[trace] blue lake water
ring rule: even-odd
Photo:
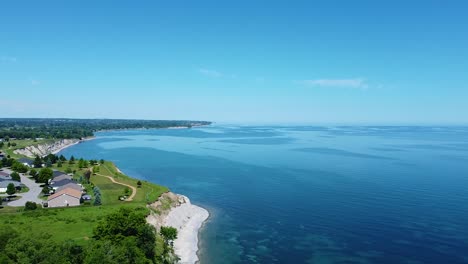
[[[73,146],[60,153],[69,156],[111,160],[128,175],[168,186],[174,192],[184,194],[191,198],[192,202],[208,209],[212,215],[200,235],[201,263],[468,263],[468,127],[323,127],[301,126],[214,126],[180,130],[139,130],[98,132],[97,139]]]

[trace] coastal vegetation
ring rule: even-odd
[[[0,137],[11,146],[11,143],[8,143],[10,138],[23,139],[78,139],[93,136],[94,132],[102,130],[133,129],[146,128],[146,129],[155,128],[182,127],[190,127],[200,125],[207,125],[211,122],[203,121],[189,121],[167,120],[135,120],[113,119],[53,119],[31,118],[26,119],[20,118],[4,118],[0,120]]]
[[[146,222],[146,216],[151,212],[147,205],[156,201],[164,193],[169,191],[166,187],[130,177],[120,172],[112,162],[103,160],[88,160],[81,158],[59,156],[52,154],[32,159],[30,167],[18,161],[21,155],[15,155],[12,150],[50,140],[48,139],[16,139],[17,135],[34,136],[23,132],[41,131],[38,125],[35,130],[34,120],[30,122],[32,129],[25,129],[20,133],[14,134],[22,129],[11,129],[14,133],[4,137],[0,149],[4,156],[0,163],[0,167],[11,168],[16,181],[21,173],[41,185],[41,198],[46,200],[51,188],[49,184],[55,170],[72,175],[73,181],[81,184],[92,200],[83,202],[81,206],[62,208],[45,208],[34,202],[26,202],[25,207],[11,207],[4,204],[0,209],[0,263],[173,263],[179,258],[174,254],[173,241],[177,236],[177,230],[169,227],[160,232]],[[97,124],[88,131],[94,131],[100,129],[126,127],[123,125],[111,125],[98,127]],[[14,188],[9,186],[8,194],[19,195]],[[185,123],[163,123],[167,125],[180,125]],[[128,122],[134,126],[137,124]],[[14,148],[12,143],[16,143]]]

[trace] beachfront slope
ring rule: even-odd
[[[72,145],[76,144],[80,142],[80,140],[76,139],[61,139],[63,140],[58,140],[52,143],[40,144],[36,145],[28,146],[22,149],[18,149],[13,152],[16,154],[22,155],[33,158],[37,155],[40,156],[44,156],[53,153],[53,154],[57,153],[61,150]]]
[[[198,250],[198,234],[199,230],[203,224],[208,218],[209,214],[207,210],[198,206],[191,204],[190,200],[185,196],[181,195],[177,195],[169,192],[162,195],[159,200],[150,206],[154,213],[147,217],[147,221],[158,229],[162,226],[172,226],[178,230],[178,234],[177,238],[174,242],[174,253],[180,257],[180,263],[185,264],[195,264],[198,260],[197,252]]]

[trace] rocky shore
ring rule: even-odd
[[[147,222],[159,230],[161,226],[172,226],[178,230],[178,236],[174,243],[174,248],[175,252],[180,258],[180,263],[185,264],[192,264],[197,263],[198,259],[197,253],[198,249],[198,233],[204,222],[208,219],[209,215],[207,210],[198,206],[191,204],[190,200],[185,196],[169,192],[164,194],[154,203],[148,206],[150,207],[152,213],[147,217]]]

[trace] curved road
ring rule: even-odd
[[[16,195],[21,196],[18,200],[12,201],[7,204],[9,206],[17,207],[22,206],[24,206],[27,201],[31,201],[40,204],[42,204],[43,200],[39,199],[39,196],[42,191],[42,189],[39,184],[35,183],[35,181],[27,177],[22,174],[20,174],[21,180],[21,182],[29,188],[29,191],[25,193],[20,193]]]

